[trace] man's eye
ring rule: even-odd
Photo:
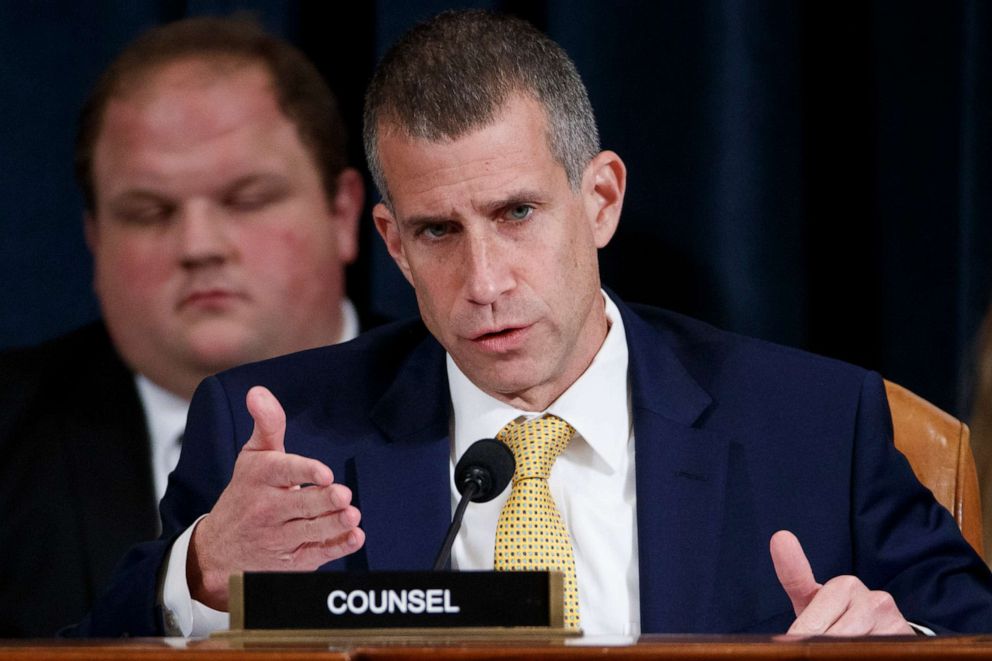
[[[165,205],[142,205],[144,206],[128,207],[120,209],[114,214],[122,223],[129,225],[144,226],[160,224],[169,220],[172,214],[173,209]]]
[[[444,237],[448,232],[447,224],[437,223],[427,225],[422,228],[422,233],[426,235],[427,237],[435,239]]]
[[[530,205],[523,204],[510,207],[505,214],[505,217],[509,220],[513,220],[518,221],[527,219],[534,212],[534,207]]]
[[[233,209],[243,211],[252,211],[261,209],[277,201],[283,197],[281,193],[277,191],[255,191],[241,193],[230,197],[227,201],[227,205]]]

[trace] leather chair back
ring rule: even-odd
[[[962,531],[963,537],[983,556],[983,535],[981,505],[975,461],[970,447],[968,426],[912,392],[892,382],[884,381],[893,423],[895,445],[907,458],[920,482],[932,491],[936,500],[951,512]]]

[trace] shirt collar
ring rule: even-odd
[[[457,367],[450,355],[445,358],[454,414],[453,433],[453,458],[460,457],[471,444],[481,438],[493,438],[507,422],[522,417],[530,419],[548,413],[561,417],[575,428],[579,437],[612,469],[616,468],[626,450],[630,434],[630,417],[627,380],[628,350],[622,318],[614,302],[603,292],[605,311],[610,327],[605,340],[588,368],[564,393],[543,412],[525,412],[508,405],[483,392]]]
[[[135,374],[135,382],[146,416],[149,434],[153,446],[165,446],[176,441],[184,430],[189,402],[154,383],[142,374]]]
[[[360,332],[359,320],[356,309],[350,299],[343,297],[340,304],[341,312],[341,332],[337,342],[339,343],[348,341],[357,337]]]

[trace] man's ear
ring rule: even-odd
[[[383,202],[376,204],[372,211],[374,223],[386,246],[387,250],[398,266],[406,279],[413,285],[409,264],[406,258],[401,239],[399,227],[394,215]]]
[[[360,174],[354,168],[345,168],[337,177],[336,188],[331,211],[333,219],[336,224],[338,256],[342,263],[351,263],[356,259],[358,251],[358,231],[359,221],[364,203],[364,185]]]
[[[582,188],[586,206],[587,216],[590,220],[597,249],[602,248],[608,244],[616,230],[621,214],[626,185],[626,166],[618,155],[612,151],[603,151],[592,159],[584,172]]]

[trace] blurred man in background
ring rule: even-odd
[[[86,612],[125,548],[158,532],[156,505],[179,454],[189,399],[203,377],[239,364],[349,339],[359,332],[355,309],[345,297],[344,269],[357,253],[357,223],[365,194],[359,173],[345,165],[345,132],[334,97],[315,68],[298,50],[239,19],[197,18],[155,28],[130,45],[103,74],[82,111],[76,148],[76,171],[86,204],[85,235],[94,260],[94,284],[104,319],[41,346],[0,353],[0,450],[4,459],[0,479],[0,637],[51,635]]]

